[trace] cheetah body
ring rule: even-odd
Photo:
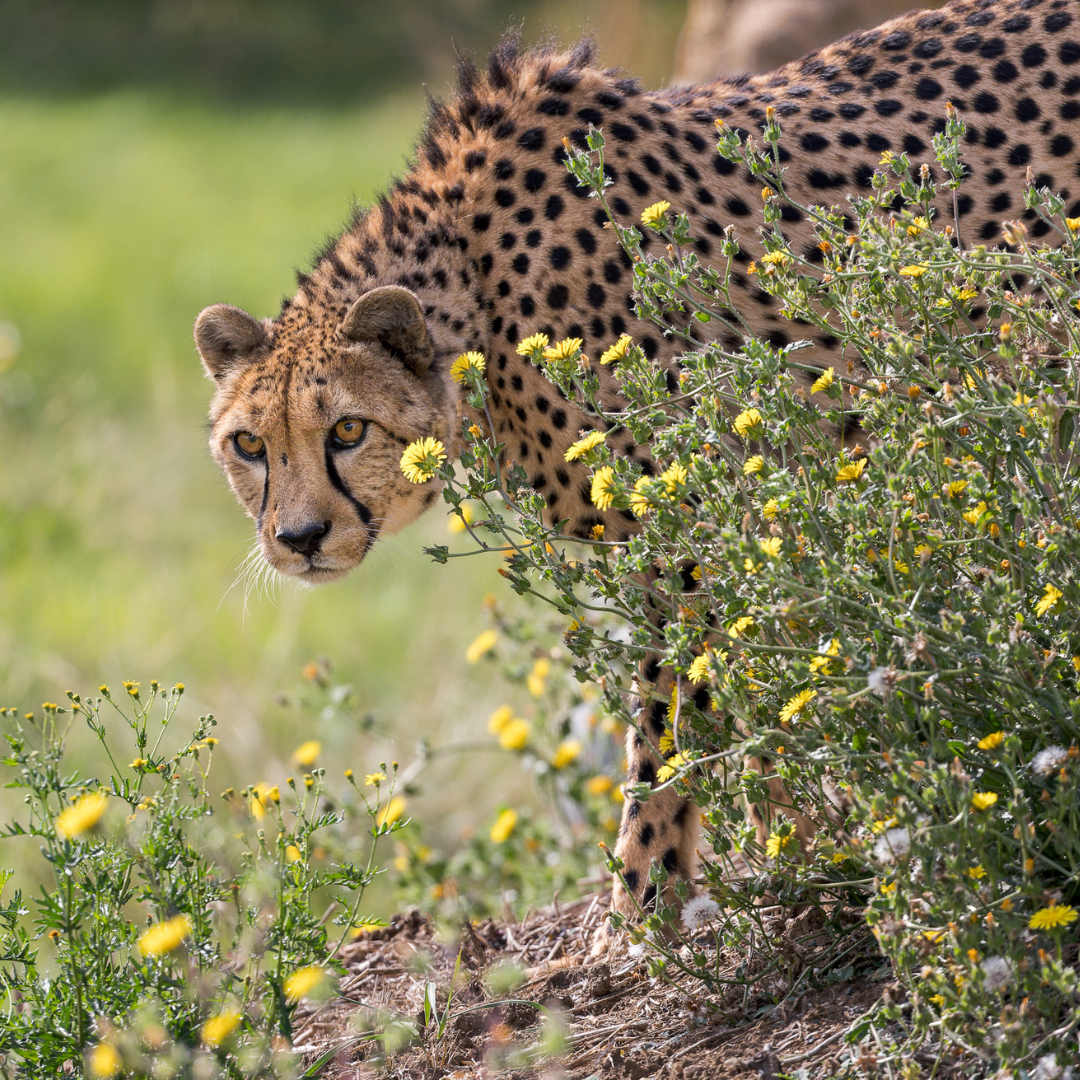
[[[196,341],[217,388],[211,409],[211,449],[245,509],[255,519],[263,557],[278,571],[314,582],[338,577],[360,562],[378,537],[404,526],[437,499],[435,484],[409,484],[397,464],[406,445],[428,435],[454,449],[466,407],[448,369],[458,355],[473,349],[487,357],[492,432],[546,500],[551,518],[581,537],[603,523],[606,539],[620,539],[636,529],[627,512],[600,513],[590,500],[588,469],[563,459],[568,444],[603,422],[566,399],[516,347],[527,334],[582,338],[585,352],[597,355],[624,333],[663,362],[686,347],[633,315],[631,268],[598,206],[566,171],[564,137],[582,147],[590,124],[605,134],[609,205],[624,222],[661,198],[689,216],[701,259],[719,263],[720,237],[733,224],[742,249],[732,274],[733,304],[758,336],[778,346],[811,336],[818,364],[840,361],[836,340],[808,326],[793,326],[746,271],[762,250],[756,233],[761,183],[716,154],[715,122],[759,132],[770,105],[783,125],[782,159],[787,190],[799,203],[838,203],[867,186],[884,151],[908,152],[914,166],[934,160],[930,145],[950,99],[968,123],[966,161],[972,174],[955,209],[963,242],[996,242],[1005,217],[1027,218],[1036,237],[1044,227],[1017,199],[1024,172],[1064,196],[1070,216],[1080,216],[1080,0],[957,0],[938,11],[911,13],[764,75],[647,93],[634,81],[592,66],[590,46],[522,53],[509,41],[496,48],[483,72],[463,65],[455,97],[434,107],[412,169],[326,249],[277,318],[260,322],[225,304],[206,309],[196,323]],[[688,804],[668,789],[643,804],[627,799],[619,844],[629,886],[641,897],[650,859],[689,874],[694,840]],[[796,209],[786,209],[783,228],[793,248],[812,261],[820,258],[813,234]],[[628,743],[631,780],[650,782],[655,775],[654,747],[634,734]],[[652,469],[649,447],[613,427],[606,445]],[[652,739],[663,730],[663,706],[653,706],[643,723]],[[602,373],[605,404],[618,406],[617,386],[606,367]],[[732,330],[722,330],[723,345],[742,345]],[[659,238],[645,236],[643,248],[657,252]],[[337,437],[343,419],[361,424]],[[937,212],[953,221],[952,201]]]

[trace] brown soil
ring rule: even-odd
[[[445,944],[428,918],[417,911],[396,917],[389,928],[364,935],[343,950],[347,971],[340,983],[340,996],[297,1018],[294,1046],[308,1068],[326,1054],[330,1059],[318,1075],[334,1080],[471,1078],[641,1080],[653,1076],[671,1080],[768,1080],[791,1072],[812,1080],[873,1062],[868,1044],[848,1045],[843,1036],[888,987],[888,972],[856,918],[849,929],[856,959],[849,980],[773,1004],[783,987],[733,988],[709,995],[697,980],[679,974],[670,981],[649,977],[646,956],[621,941],[600,961],[589,958],[589,942],[606,909],[607,897],[597,895],[531,915],[521,923],[488,922],[462,928],[460,941]],[[802,966],[814,960],[814,930],[805,917],[778,919],[775,928]],[[505,963],[519,965],[525,980],[502,994],[492,993],[491,980]],[[412,1041],[405,1035],[384,1055],[384,1043],[367,1033],[383,1031],[393,1021],[414,1025]],[[429,983],[435,983],[434,1017],[424,1025],[424,995]],[[721,953],[721,969],[730,975],[748,958]],[[460,967],[449,1011],[446,998],[460,950]],[[559,1018],[544,1031],[544,1012]],[[439,1017],[449,1017],[440,1034]]]

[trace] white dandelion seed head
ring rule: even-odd
[[[710,897],[703,895],[698,895],[687,901],[682,910],[682,921],[687,930],[692,931],[699,929],[720,912],[720,905]]]
[[[880,666],[871,670],[867,676],[867,685],[870,690],[880,696],[884,696],[891,684],[890,672],[888,667]]]
[[[981,963],[986,988],[993,992],[1004,990],[1013,980],[1013,971],[1011,963],[1005,958],[996,955],[987,957]]]
[[[875,844],[874,851],[874,856],[878,861],[890,863],[909,854],[911,847],[911,839],[909,831],[905,828],[890,828],[880,835]]]
[[[1031,770],[1046,777],[1064,764],[1068,757],[1068,750],[1056,745],[1051,745],[1038,752],[1031,761]]]
[[[1029,1075],[1031,1080],[1058,1080],[1062,1077],[1063,1069],[1057,1062],[1055,1055],[1051,1053],[1040,1058]]]

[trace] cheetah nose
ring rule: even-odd
[[[320,544],[330,529],[330,521],[321,523],[309,524],[294,532],[281,531],[276,534],[276,539],[297,553],[304,555],[311,555],[318,551]]]

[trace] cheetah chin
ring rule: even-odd
[[[917,11],[848,38],[768,74],[649,93],[630,78],[594,67],[592,45],[522,52],[512,36],[496,47],[483,70],[463,63],[455,96],[433,107],[412,168],[321,254],[275,319],[259,321],[226,304],[207,308],[196,321],[195,341],[216,390],[211,408],[211,450],[246,512],[256,521],[262,555],[278,572],[312,582],[335,580],[362,561],[377,539],[416,518],[438,499],[438,482],[411,484],[398,466],[406,445],[424,436],[439,439],[452,456],[463,421],[478,424],[524,467],[553,519],[584,538],[599,524],[613,541],[637,531],[633,514],[592,506],[587,467],[563,460],[566,447],[584,432],[604,428],[608,447],[654,474],[650,447],[569,401],[515,348],[527,334],[582,338],[587,353],[598,355],[625,332],[666,369],[675,389],[675,359],[683,344],[633,316],[631,267],[599,207],[565,170],[564,139],[583,149],[590,124],[604,131],[609,205],[626,222],[660,199],[688,215],[701,261],[721,264],[720,239],[731,225],[741,246],[729,277],[736,308],[755,335],[777,347],[813,335],[810,363],[842,366],[837,340],[826,332],[788,322],[747,271],[763,252],[752,207],[760,204],[760,181],[716,153],[715,121],[747,134],[761,131],[769,105],[784,125],[780,154],[788,190],[796,202],[843,204],[848,194],[867,188],[884,151],[902,152],[935,170],[931,139],[942,128],[948,99],[968,122],[966,157],[971,176],[955,206],[950,195],[935,209],[965,244],[998,241],[1003,214],[1021,215],[1036,239],[1050,230],[1016,195],[1023,172],[1064,196],[1070,217],[1080,217],[1077,122],[1080,117],[1080,0],[957,0],[935,11]],[[672,874],[693,875],[696,812],[669,788],[643,803],[627,797],[617,849],[629,893],[617,884],[613,906],[630,917],[656,897],[649,864],[660,861]],[[661,700],[641,713],[646,740],[632,732],[627,745],[631,781],[653,783],[671,676],[652,656],[641,672]],[[486,356],[490,409],[473,415],[448,371],[455,358],[472,349]],[[800,210],[785,205],[782,224],[791,247],[815,264],[823,258]],[[743,345],[733,318],[681,325],[697,341],[710,334],[729,350]],[[616,412],[621,402],[611,366],[598,369],[604,406]],[[647,234],[641,244],[648,254],[662,254],[664,240]],[[799,837],[811,836],[816,823],[799,819]],[[755,810],[760,839],[769,829],[763,812]]]

